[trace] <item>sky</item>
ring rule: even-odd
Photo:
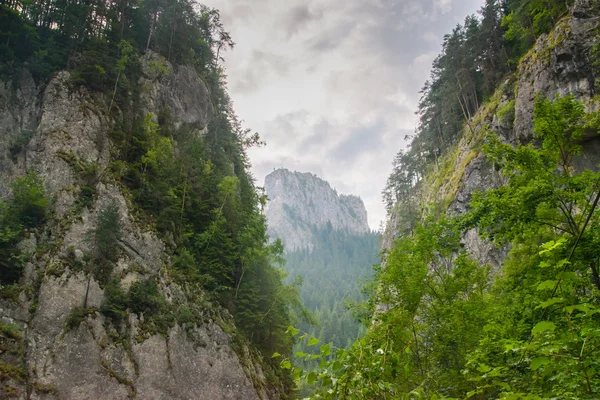
[[[414,133],[417,123],[416,112],[420,96],[419,91],[429,76],[432,62],[440,52],[444,34],[448,33],[469,14],[475,14],[484,0],[204,0],[205,4],[220,10],[223,22],[236,44],[234,49],[224,54],[228,86],[235,109],[245,126],[259,133],[266,146],[248,151],[258,187],[263,185],[265,176],[277,168],[313,173],[326,180],[341,193],[359,195],[365,203],[371,228],[376,230],[387,216],[381,197],[395,154],[406,146],[405,137]]]

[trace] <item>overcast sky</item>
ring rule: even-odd
[[[244,121],[244,126],[260,133],[268,146],[249,152],[258,186],[263,186],[265,176],[276,168],[282,167],[303,172],[312,172],[326,180],[341,193],[358,195],[365,201],[371,227],[375,230],[386,216],[380,194],[391,170],[391,163],[396,153],[405,146],[404,137],[414,132],[419,91],[428,77],[433,59],[440,52],[443,35],[481,7],[483,0],[204,0],[206,5],[220,9],[224,24],[236,43],[234,50],[225,54],[229,90],[237,113]]]

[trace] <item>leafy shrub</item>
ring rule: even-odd
[[[16,161],[16,157],[27,145],[31,140],[35,133],[35,131],[27,130],[23,130],[16,138],[15,137],[9,147],[9,152],[13,161]]]
[[[4,335],[5,337],[13,339],[18,341],[22,340],[22,336],[20,328],[16,325],[12,324],[8,325],[0,324],[0,333]]]
[[[30,171],[25,177],[17,178],[12,187],[14,196],[7,202],[0,202],[0,284],[8,284],[16,282],[20,276],[26,257],[19,252],[17,245],[22,238],[26,228],[35,228],[45,221],[49,202],[45,194],[41,179],[34,173]]]
[[[87,207],[89,208],[93,204],[94,198],[97,192],[95,187],[85,185],[81,187],[77,201],[77,205],[82,208]]]
[[[515,100],[511,100],[497,111],[497,113],[498,119],[500,123],[504,123],[507,119],[507,118],[512,122],[510,123],[514,122],[515,114]]]
[[[145,313],[151,315],[157,314],[166,307],[166,302],[159,292],[157,283],[151,279],[134,283],[129,291],[129,301],[131,310],[136,313]]]
[[[12,211],[14,211],[20,222],[25,228],[33,228],[43,223],[46,217],[49,203],[48,199],[45,195],[45,191],[43,186],[42,179],[32,171],[29,171],[25,177],[20,178],[16,178],[15,182],[12,186],[13,192],[13,198],[11,204]]]
[[[120,211],[117,203],[112,203],[99,212],[97,227],[87,232],[87,239],[93,246],[91,260],[94,266],[92,272],[98,282],[102,285],[107,284],[110,280],[113,269],[118,256],[117,247],[118,249],[118,243],[122,236],[120,218]]]
[[[94,309],[81,307],[76,307],[70,312],[66,319],[65,324],[65,330],[68,331],[73,329],[77,329],[83,320],[89,315],[93,314],[95,311]]]
[[[104,294],[104,298],[100,310],[102,314],[116,321],[120,321],[125,316],[125,312],[127,308],[128,299],[126,294],[120,286],[118,279],[114,279],[105,287]]]

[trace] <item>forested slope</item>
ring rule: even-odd
[[[242,128],[229,100],[221,59],[222,52],[234,46],[216,11],[187,0],[167,1],[39,0],[3,2],[0,8],[0,338],[0,397],[26,398],[287,398],[294,386],[289,371],[274,367],[273,352],[289,355],[294,341],[283,333],[294,320],[290,312],[301,309],[297,286],[283,284],[280,243],[268,244],[260,197],[250,174],[246,148],[260,144],[258,136]]]
[[[443,52],[434,62],[431,80],[425,85],[419,110],[420,124],[409,148],[399,153],[383,196],[391,211],[384,239],[385,259],[376,276],[377,291],[368,301],[374,320],[365,337],[346,351],[325,345],[320,348],[321,369],[316,373],[293,372],[319,387],[319,398],[460,398],[487,399],[598,398],[600,390],[600,289],[598,247],[600,187],[598,137],[600,122],[596,83],[600,75],[600,7],[596,1],[487,1],[478,16],[469,17],[444,39]]]
[[[361,293],[361,285],[373,278],[373,265],[379,262],[378,255],[379,234],[375,233],[356,234],[343,230],[335,230],[330,226],[320,229],[313,227],[313,233],[317,241],[313,249],[298,250],[285,253],[286,263],[285,268],[291,277],[302,276],[301,297],[305,306],[314,313],[317,325],[302,324],[298,327],[324,343],[330,343],[341,348],[348,347],[367,330],[353,318],[352,304],[366,300]],[[301,346],[302,352],[311,352],[306,346]]]
[[[341,348],[349,346],[367,330],[355,319],[351,306],[367,299],[361,292],[361,283],[373,278],[373,264],[378,263],[378,250],[380,234],[369,231],[366,208],[358,196],[339,194],[325,181],[311,173],[292,172],[285,169],[277,169],[265,178],[265,191],[268,197],[268,201],[265,213],[269,224],[268,231],[276,238],[281,239],[285,246],[285,269],[289,275],[288,279],[302,281],[300,295],[304,305],[312,314],[312,320],[298,325],[299,329],[324,343],[328,343]],[[313,347],[309,346],[307,341],[300,341],[295,345],[296,354],[313,353]],[[302,357],[296,357],[294,361],[314,370],[319,365],[315,362],[303,362]]]

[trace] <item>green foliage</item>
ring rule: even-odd
[[[534,44],[536,39],[542,34],[549,33],[559,20],[569,9],[573,4],[573,0],[564,1],[554,0],[540,0],[518,1],[507,1],[505,5],[505,15],[502,20],[502,24],[506,29],[505,35],[515,49],[515,57],[517,60],[521,56]]]
[[[18,303],[18,299],[20,294],[23,289],[19,284],[13,283],[15,284],[4,285],[0,285],[0,298],[10,300],[15,303]]]
[[[17,325],[13,324],[8,325],[0,324],[0,333],[6,337],[15,340],[19,341],[22,340],[22,335],[21,330]]]
[[[492,95],[501,82],[514,73],[521,58],[533,45],[535,41],[541,34],[550,32],[574,1],[548,0],[486,0],[480,11],[480,18],[469,16],[449,34],[444,37],[442,53],[435,59],[430,79],[424,85],[418,111],[419,123],[415,136],[407,136],[405,140],[410,139],[409,149],[399,152],[393,162],[393,170],[383,191],[383,199],[389,211],[395,203],[414,214],[410,193],[431,170],[440,168],[439,161],[443,155],[453,150],[466,129],[472,136],[483,129],[481,122],[482,104],[489,98],[488,108],[494,113],[497,105],[492,100]],[[497,111],[500,121],[514,119],[514,93],[505,93],[510,96],[507,106]],[[411,229],[413,218],[408,218],[407,224]]]
[[[498,189],[475,195],[472,202],[473,212],[468,216],[473,222],[477,222],[490,237],[500,241],[510,241],[518,235],[529,230],[536,230],[542,225],[575,236],[580,232],[581,222],[576,209],[585,210],[589,201],[589,189],[592,182],[598,177],[590,170],[574,175],[573,160],[581,151],[581,146],[578,141],[594,119],[594,114],[586,115],[582,105],[571,96],[567,96],[554,101],[538,98],[534,113],[535,136],[541,143],[541,149],[534,149],[532,145],[514,148],[501,142],[497,137],[490,136],[485,147],[488,159],[504,172],[509,179],[509,185]]]
[[[498,119],[500,123],[503,123],[510,120],[511,126],[514,121],[515,115],[515,100],[512,100],[507,103],[501,108],[498,109],[497,113]]]
[[[94,315],[96,310],[91,308],[77,307],[71,310],[65,321],[65,331],[76,330],[79,326],[85,319],[89,315]]]
[[[485,149],[488,159],[500,167],[507,178],[508,185],[473,196],[470,213],[452,218],[427,219],[409,234],[399,238],[387,256],[385,266],[377,274],[379,285],[372,302],[381,306],[369,332],[349,349],[333,349],[334,356],[315,355],[320,367],[316,372],[300,370],[287,363],[288,357],[280,360],[282,369],[290,369],[302,383],[316,385],[315,398],[492,398],[513,399],[569,398],[596,399],[600,390],[600,332],[598,299],[600,294],[598,269],[600,174],[587,170],[576,170],[573,162],[581,150],[580,140],[585,131],[598,130],[598,114],[585,114],[581,104],[569,96],[552,101],[538,98],[534,112],[535,133],[539,146],[520,146],[513,148],[494,137],[489,137]],[[460,235],[473,227],[499,243],[511,243],[511,251],[498,272],[491,276],[488,267],[481,266],[460,248]],[[305,333],[298,339],[314,344],[318,341]],[[312,358],[311,354],[299,353],[299,357]],[[299,335],[299,330],[291,329],[292,335]]]
[[[97,227],[91,232],[93,235],[95,248],[94,255],[97,258],[104,258],[115,262],[115,253],[116,247],[122,235],[121,230],[120,215],[120,211],[119,207],[116,203],[112,203],[98,213]]]
[[[26,66],[38,80],[46,80],[58,69],[73,69],[73,82],[104,92],[113,91],[113,95],[127,89],[129,78],[123,73],[125,68],[129,67],[132,55],[150,49],[160,54],[173,63],[194,65],[202,75],[212,75],[211,80],[216,82],[217,66],[221,52],[233,46],[233,41],[223,27],[218,11],[187,0],[174,2],[158,1],[137,3],[130,0],[119,2],[90,1],[86,2],[67,2],[58,0],[42,1],[35,0],[24,2],[12,1],[1,5],[0,22],[4,29],[0,33],[0,75],[14,77]]]
[[[29,143],[34,135],[36,131],[27,130],[23,130],[14,138],[9,147],[9,152],[14,162],[18,154],[22,152]]]
[[[0,361],[0,379],[4,380],[8,378],[13,378],[18,381],[23,382],[25,378],[26,374],[23,368],[19,367],[9,364]]]
[[[134,209],[136,222],[157,233],[173,253],[173,265],[168,266],[169,272],[191,293],[208,292],[206,296],[228,308],[240,328],[239,332],[256,348],[269,352],[275,349],[283,354],[291,353],[292,341],[282,333],[291,321],[290,312],[303,313],[298,300],[299,286],[282,284],[285,275],[277,264],[281,257],[280,246],[268,244],[264,218],[259,210],[260,198],[249,170],[247,148],[263,144],[258,135],[243,127],[233,110],[226,88],[225,76],[221,65],[222,53],[235,44],[224,27],[218,11],[189,0],[132,1],[106,2],[94,0],[83,2],[30,0],[26,2],[10,1],[0,5],[0,76],[15,79],[26,67],[41,84],[59,70],[69,70],[73,85],[81,85],[104,96],[110,113],[117,121],[112,131],[111,162],[109,170],[100,178],[96,165],[84,163],[71,153],[59,154],[81,178],[77,207],[91,207],[96,196],[94,188],[99,178],[118,180]],[[100,212],[98,226],[89,232],[91,272],[106,290],[102,311],[117,321],[123,315],[125,304],[134,311],[152,315],[148,329],[162,332],[178,318],[190,322],[190,312],[169,307],[162,312],[161,298],[150,284],[133,287],[125,302],[121,290],[113,283],[112,268],[118,254],[119,233],[117,213],[107,209]],[[151,73],[159,77],[170,72],[167,64],[193,66],[209,89],[212,112],[207,127],[184,125],[177,129],[166,111],[157,116],[139,114],[145,107],[140,102],[142,92],[140,56],[149,50],[159,56],[145,55]],[[290,375],[277,371],[274,378],[283,396],[291,386]],[[3,229],[2,233],[12,245],[22,233],[22,228]],[[197,133],[203,127],[208,131],[203,136]],[[0,257],[3,268],[9,257]]]
[[[118,279],[114,278],[104,287],[104,297],[100,309],[101,313],[119,323],[125,316],[125,314],[129,300],[126,294],[121,287]]]
[[[0,202],[0,284],[8,284],[16,282],[20,277],[23,264],[28,255],[21,254],[16,245],[23,239],[26,230],[35,228],[44,222],[47,216],[49,201],[45,194],[41,178],[30,170],[27,175],[16,179],[12,186],[12,198],[5,202]]]
[[[91,272],[102,286],[110,281],[113,268],[118,256],[118,246],[122,236],[119,206],[115,203],[111,203],[99,212],[98,219],[96,227],[87,232],[87,239],[92,248],[91,255]]]
[[[17,178],[12,186],[13,194],[11,211],[16,213],[16,217],[25,228],[32,228],[40,225],[45,220],[48,208],[48,199],[45,195],[45,193],[41,178],[30,170],[25,177]]]
[[[164,297],[159,293],[158,286],[154,280],[149,279],[144,281],[137,282],[132,285],[129,291],[129,302],[131,310],[136,313],[143,313],[150,316],[158,314],[165,308],[166,304]]]
[[[359,235],[332,229],[330,225],[323,228],[313,228],[313,234],[316,239],[314,248],[310,251],[306,249],[286,253],[286,270],[290,276],[301,276],[303,281],[300,293],[304,305],[314,313],[317,324],[301,323],[295,322],[299,328],[324,343],[329,343],[342,349],[364,334],[366,328],[353,319],[356,310],[347,308],[351,305],[363,302],[367,298],[361,294],[359,279],[369,280],[373,278],[372,265],[378,262],[378,235],[373,233]],[[294,349],[295,352],[312,353],[313,349],[305,342],[298,342]],[[307,368],[315,364],[296,359],[297,364]],[[364,322],[368,324],[370,314]]]
[[[96,188],[88,185],[81,186],[78,198],[76,202],[77,206],[81,209],[85,207],[90,208],[94,201],[97,192]]]

